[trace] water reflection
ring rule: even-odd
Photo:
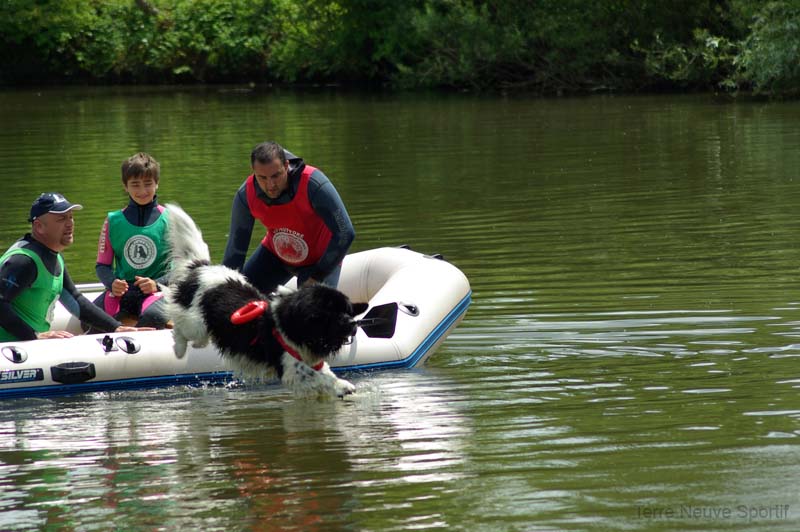
[[[331,175],[347,204],[358,234],[354,250],[407,243],[421,252],[442,253],[468,274],[474,301],[464,321],[421,371],[358,376],[359,395],[347,401],[296,403],[277,388],[163,390],[5,403],[0,416],[0,528],[104,528],[114,515],[116,528],[387,530],[615,530],[798,529],[800,502],[789,485],[796,475],[800,376],[795,365],[800,354],[797,271],[800,262],[797,179],[800,103],[727,104],[705,96],[545,99],[426,95],[345,94],[331,91],[220,93],[211,87],[197,89],[122,91],[95,89],[1,92],[0,185],[6,204],[0,236],[7,243],[25,231],[29,200],[45,188],[58,188],[85,204],[66,260],[75,279],[92,279],[97,235],[108,208],[125,203],[116,185],[119,161],[137,149],[152,151],[162,163],[161,200],[176,200],[198,217],[215,259],[222,256],[232,193],[246,174],[248,149],[266,137],[277,138]],[[643,509],[792,505],[785,519],[651,519]]]
[[[384,471],[384,483],[391,484],[399,477],[404,482],[418,483],[454,481],[464,474],[462,467],[465,461],[463,449],[472,432],[467,419],[457,408],[458,403],[453,403],[453,384],[446,381],[430,379],[411,372],[402,379],[371,379],[368,395],[357,398],[357,407],[349,412],[354,417],[347,422],[353,442],[362,442],[366,445],[350,447],[360,471]],[[373,486],[383,482],[372,478],[365,485]]]
[[[124,508],[130,527],[166,526],[182,528],[202,525],[204,515],[223,523],[254,530],[329,530],[392,500],[406,499],[405,489],[396,492],[398,478],[402,484],[447,484],[464,475],[464,446],[471,433],[465,417],[452,405],[448,383],[410,372],[403,379],[379,377],[359,385],[359,393],[348,401],[297,402],[275,387],[263,386],[232,390],[133,392],[122,394],[95,394],[92,400],[79,397],[16,403],[0,423],[2,472],[6,487],[0,496],[3,524],[27,527],[99,526],[114,512]],[[404,503],[409,511],[416,511],[412,499]],[[195,404],[187,416],[187,402]],[[349,508],[350,515],[342,515],[341,509]]]

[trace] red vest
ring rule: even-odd
[[[253,174],[248,177],[246,188],[248,204],[251,214],[267,228],[267,232],[261,244],[269,250],[287,265],[294,267],[311,265],[319,261],[329,244],[332,234],[322,219],[313,209],[308,197],[308,184],[311,173],[317,169],[307,164],[301,175],[296,195],[289,203],[278,205],[268,205],[256,196],[257,188]]]

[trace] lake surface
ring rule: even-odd
[[[178,202],[197,219],[217,261],[223,254],[232,196],[246,175],[252,146],[273,138],[329,174],[346,202],[358,234],[353,251],[403,243],[425,253],[439,252],[465,272],[473,287],[473,303],[463,323],[421,369],[353,376],[359,392],[347,401],[296,401],[278,387],[178,388],[3,401],[0,417],[0,530],[245,530],[284,531],[795,530],[800,529],[800,246],[800,103],[732,103],[709,96],[608,97],[548,99],[462,95],[379,95],[326,90],[302,91],[162,87],[131,89],[55,89],[0,92],[0,242],[4,249],[26,230],[29,204],[40,191],[57,190],[86,207],[76,215],[76,243],[64,254],[75,281],[93,281],[97,238],[106,212],[127,202],[119,178],[120,161],[138,150],[149,151],[163,164],[159,200]]]

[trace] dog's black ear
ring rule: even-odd
[[[359,315],[365,312],[367,309],[369,305],[368,303],[354,303],[352,304],[353,308],[353,314],[354,316]]]

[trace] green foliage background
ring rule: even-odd
[[[8,85],[52,83],[190,83],[241,82],[369,84],[397,88],[442,88],[483,90],[525,90],[547,93],[602,91],[705,90],[796,96],[800,83],[800,0],[292,0],[4,0],[0,5],[0,83]]]

